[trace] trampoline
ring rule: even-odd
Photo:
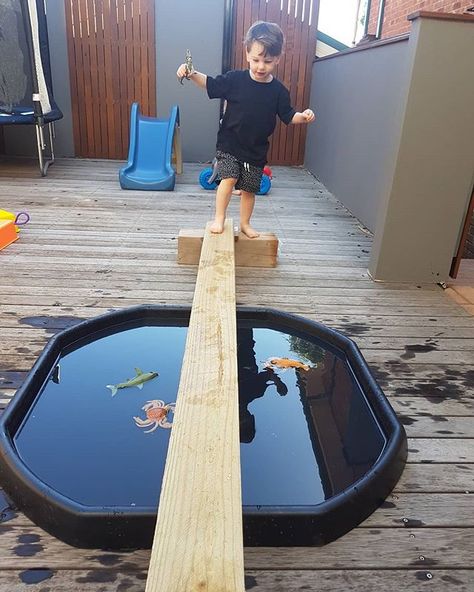
[[[40,171],[42,176],[46,175],[48,168],[54,161],[54,122],[62,118],[63,114],[55,103],[52,92],[52,85],[47,28],[44,0],[3,0],[0,4],[0,125],[34,125],[36,129],[37,147]]]

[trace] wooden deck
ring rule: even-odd
[[[372,237],[306,170],[275,167],[271,195],[259,198],[254,219],[256,228],[276,232],[282,242],[277,269],[237,268],[237,303],[251,305],[267,305],[318,320],[354,338],[404,424],[409,437],[409,462],[393,494],[367,521],[337,541],[322,548],[247,548],[245,552],[246,586],[256,592],[339,592],[400,591],[474,591],[474,317],[436,286],[372,283],[366,272]],[[28,210],[32,219],[18,241],[0,253],[0,405],[6,406],[50,336],[63,327],[114,308],[144,303],[191,303],[197,269],[175,264],[178,229],[203,226],[212,215],[214,194],[199,189],[196,180],[200,165],[187,165],[174,193],[121,192],[117,178],[118,162],[58,161],[41,180],[34,165],[0,163],[0,206],[11,211]],[[150,551],[119,553],[72,548],[43,532],[25,517],[5,509],[0,527],[0,590],[56,592],[65,590],[90,592],[143,591]],[[237,220],[237,203],[231,204],[230,213]]]

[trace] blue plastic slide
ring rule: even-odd
[[[174,189],[176,173],[171,164],[173,145],[173,138],[179,126],[179,109],[177,105],[173,106],[168,120],[162,120],[141,115],[138,103],[133,103],[131,107],[130,136],[128,162],[126,166],[120,169],[119,176],[120,184],[123,189],[131,189],[161,191],[170,191]]]

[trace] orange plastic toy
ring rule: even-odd
[[[0,220],[0,250],[11,244],[19,238],[15,226],[14,221],[10,220]]]

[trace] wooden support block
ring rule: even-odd
[[[223,235],[212,234],[206,229],[202,249],[182,367],[176,407],[163,480],[155,534],[145,592],[244,592],[242,513],[238,398],[234,244],[232,221],[227,220]]]
[[[235,265],[249,267],[273,267],[277,266],[278,238],[274,233],[261,233],[259,237],[250,240],[244,233],[238,232],[235,237]],[[178,236],[178,264],[194,265],[198,265],[204,234],[204,230],[200,229],[180,229]]]
[[[259,237],[252,239],[240,232],[236,238],[235,251],[235,262],[236,266],[253,267],[276,267],[277,263],[278,243],[278,237],[273,233],[260,233]]]

